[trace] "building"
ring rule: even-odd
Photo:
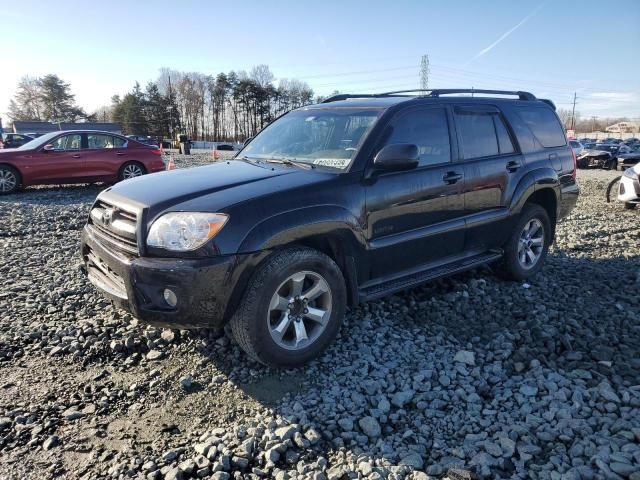
[[[640,123],[636,122],[631,122],[623,121],[606,127],[606,131],[610,133],[636,133],[640,131]]]
[[[121,134],[122,130],[120,124],[116,123],[85,122],[79,123],[63,122],[59,123],[55,123],[35,121],[13,121],[13,132],[15,133],[42,135],[54,131],[81,130],[95,130],[106,131],[114,133]]]

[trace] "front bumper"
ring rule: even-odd
[[[159,326],[175,328],[219,327],[224,321],[228,303],[233,293],[234,281],[234,273],[247,255],[229,255],[196,259],[135,257],[108,249],[101,243],[90,226],[84,226],[81,238],[81,251],[83,262],[83,271],[104,296],[145,322]],[[171,307],[164,298],[163,291],[168,288],[175,293],[178,300],[175,307]]]
[[[617,197],[618,201],[628,203],[640,203],[640,180],[638,176],[632,177],[627,176],[623,175],[620,180],[618,188],[618,195]]]

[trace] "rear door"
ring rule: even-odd
[[[119,168],[126,160],[126,142],[125,140],[117,136],[100,133],[87,133],[87,142],[86,149],[82,151],[85,156],[87,174],[93,181],[106,180],[110,180],[116,178]]]
[[[55,149],[47,151],[43,149],[36,151],[28,163],[25,167],[30,178],[30,183],[76,182],[81,180],[84,174],[84,157],[81,149],[82,143],[82,134],[78,133],[70,133],[58,137],[50,143]]]
[[[378,174],[366,188],[367,231],[372,279],[393,276],[421,266],[462,252],[464,239],[464,212],[463,191],[464,177],[462,169],[452,162],[456,149],[450,127],[451,119],[449,109],[443,106],[425,107],[420,106],[400,111],[389,125],[377,150],[386,145],[398,143],[410,143],[418,146],[420,154],[420,165],[412,170]]]
[[[465,239],[465,251],[482,251],[501,246],[506,239],[510,230],[507,220],[507,214],[513,193],[524,172],[524,160],[515,141],[515,137],[511,131],[501,112],[495,105],[455,105],[454,115],[460,151],[460,162],[463,167],[466,180],[464,194],[466,230]]]

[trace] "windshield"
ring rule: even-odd
[[[354,108],[338,109],[310,109],[295,111],[285,115],[266,128],[258,135],[240,152],[239,157],[266,159],[289,160],[341,169],[346,169],[350,164],[357,151],[383,110],[377,109],[358,109]]]
[[[57,132],[52,132],[39,137],[32,140],[17,148],[19,150],[27,150],[36,149],[47,144],[52,139],[59,135],[62,132],[56,131]]]

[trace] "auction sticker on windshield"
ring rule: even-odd
[[[332,167],[337,168],[343,169],[347,167],[351,161],[351,159],[326,158],[321,158],[313,160],[313,164]]]

